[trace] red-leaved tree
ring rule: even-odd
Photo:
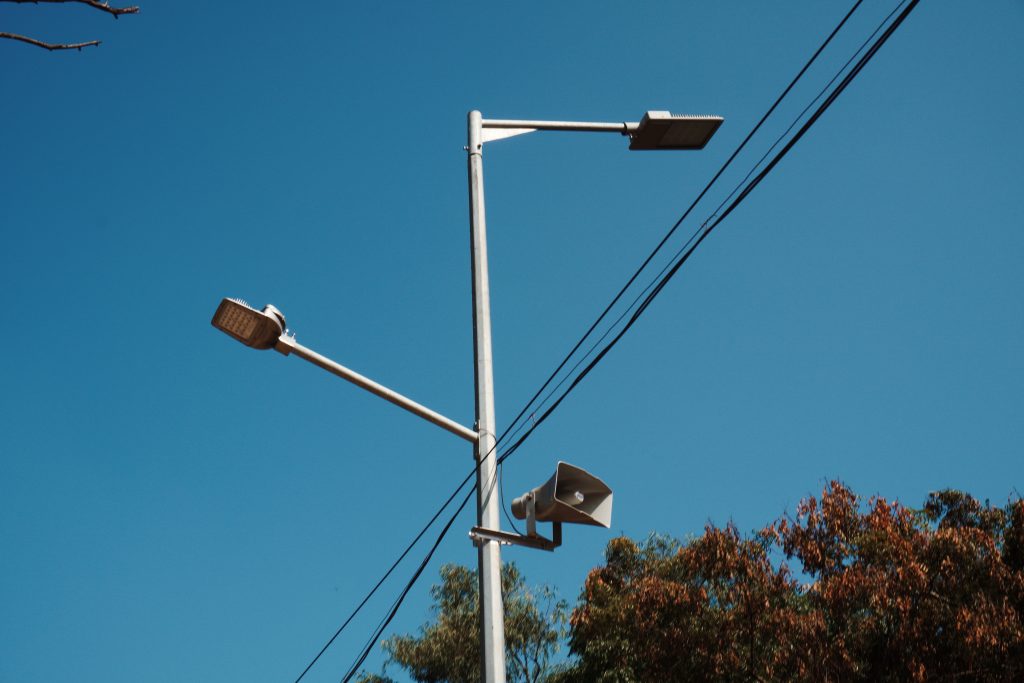
[[[626,538],[614,539],[608,546],[605,565],[591,571],[571,621],[570,648],[576,659],[556,680],[568,681],[1024,681],[1024,502],[1018,500],[1000,509],[953,490],[932,494],[920,511],[881,498],[861,499],[845,486],[832,481],[819,497],[803,500],[796,511],[746,539],[732,524],[722,529],[709,525],[702,536],[685,543],[657,537],[639,545]]]

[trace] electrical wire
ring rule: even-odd
[[[474,491],[470,490],[458,508],[441,531],[436,540],[394,603],[386,618],[381,623],[367,642],[360,655],[350,668],[341,683],[348,683],[362,665],[372,650],[377,641],[386,629],[393,619],[404,600],[429,563],[435,552],[457,518],[472,497]]]
[[[704,240],[754,190],[839,96],[916,6],[920,0],[910,0],[910,4],[892,24],[787,144],[714,222],[695,239],[691,236],[683,253],[660,279],[625,325],[572,382],[562,395],[538,418],[533,420],[529,430],[498,457],[491,485],[497,480],[500,467],[550,415],[622,338]],[[517,416],[512,424],[517,423],[618,301],[756,132],[862,1],[858,0],[806,65],[722,167],[608,306]],[[414,574],[396,600],[386,618],[381,622],[344,679],[347,683],[366,659],[373,646],[394,617],[405,598],[422,573],[445,536],[472,496],[472,489],[447,522]],[[511,431],[511,426],[497,439],[495,444],[457,488],[361,603],[298,678],[298,683],[421,538],[478,470],[481,462],[492,454]],[[608,337],[609,329],[600,339]]]
[[[503,465],[499,464],[498,463],[497,468],[499,480],[497,488],[499,498],[500,506],[505,517],[512,530],[518,534],[522,536],[522,532],[518,527],[509,513],[509,508],[505,505],[503,477]]]
[[[744,177],[712,213],[692,234],[651,281],[633,300],[601,336],[546,395],[537,406],[537,410],[545,406],[548,402],[582,364],[636,306],[707,225],[736,193],[778,145],[792,130],[810,109],[825,93],[869,43],[908,0],[901,0],[897,6],[882,20],[876,28],[827,83],[794,119],[786,129],[751,168]],[[513,437],[526,426],[524,422],[512,433]]]
[[[453,514],[439,534],[436,540],[407,584],[393,604],[388,614],[380,623],[365,643],[360,655],[350,668],[342,680],[342,683],[348,683],[358,671],[396,614],[398,610],[426,567],[446,535],[475,492],[472,488],[463,499],[461,504]],[[499,467],[495,467],[495,473],[491,479],[490,486],[492,489],[498,476]],[[474,469],[458,488],[462,488],[476,470]]]
[[[504,438],[514,438],[526,425],[521,419],[533,405],[538,397],[554,379],[663,247],[678,228],[752,138],[852,15],[863,1],[858,0],[847,13],[762,117],[678,220],[565,357],[517,416],[498,440],[499,445]],[[861,45],[769,148],[736,187],[719,205],[708,219],[695,231],[648,285],[635,297],[631,303],[539,403],[537,409],[543,407],[547,402],[616,327],[665,273],[676,259],[691,245],[701,232],[775,148],[814,104],[828,89],[871,40],[907,0],[902,1],[891,11]],[[518,529],[502,503],[503,511],[508,522],[519,533]],[[499,471],[504,460],[510,452],[499,460]],[[539,425],[534,412],[533,428]],[[499,490],[500,498],[504,500],[503,490]]]
[[[793,120],[783,133],[779,135],[773,143],[729,194],[716,208],[705,222],[705,224],[715,217],[722,208],[736,193],[778,145],[793,129],[810,109],[827,91],[864,49],[868,44],[883,28],[908,0],[900,0],[896,7],[881,21],[875,29],[862,43],[854,53],[816,95]]]
[[[814,63],[862,3],[862,0],[857,0],[764,114],[675,223],[567,354],[543,384],[514,419],[505,433],[513,438],[525,428],[527,423],[519,421],[532,407],[533,427],[537,426],[536,411],[540,410],[619,324],[666,271],[681,252],[691,245],[705,225],[699,227],[654,278],[633,300],[625,310],[588,349],[553,388],[544,397],[537,406],[533,408],[537,399],[553,381],[656,256],[697,205],[732,163],[806,72]],[[761,159],[748,173],[741,185],[786,134],[842,72],[891,16],[896,10],[890,14],[819,93]],[[506,518],[515,527],[503,505]],[[721,203],[716,212],[721,209]]]
[[[373,587],[346,619],[296,679],[294,683],[299,683],[372,597],[386,580],[420,540],[477,472],[478,468],[474,467],[453,491],[448,498]],[[451,518],[429,554],[432,556],[434,550],[441,541],[456,518],[465,506],[474,491],[472,488],[467,496]],[[485,487],[494,490],[497,479],[499,467],[495,467],[495,472]],[[483,456],[484,460],[491,456],[497,448],[497,443]]]
[[[349,615],[337,630],[305,668],[300,675],[296,678],[295,683],[299,683],[303,678],[361,610],[414,547],[459,493],[472,478],[475,471],[471,471],[469,475],[463,480],[427,523],[410,543],[363,599]]]
[[[796,84],[817,59],[861,4],[864,0],[857,0],[851,8],[826,38],[752,129],[671,228],[640,265],[598,317],[576,343],[509,426],[515,425],[529,410],[536,400],[540,396],[599,325],[669,240],[697,205],[745,147]]]
[[[772,160],[743,190],[732,202],[727,209],[710,224],[662,277],[633,314],[628,322],[571,383],[569,387],[535,422],[531,427],[513,446],[509,452],[499,458],[499,462],[504,462],[521,444],[561,403],[582,380],[607,354],[633,325],[709,234],[727,218],[776,166],[854,79],[916,6],[920,0],[911,0],[901,14],[889,26],[826,99]]]
[[[548,379],[515,418],[510,428],[523,417],[530,406],[564,366],[586,339],[600,323],[667,241],[749,141],[803,74],[810,66],[862,1],[858,0],[852,8],[807,63],[729,158],[677,222],[651,253],[626,284],[559,365]],[[462,482],[368,594],[295,681],[298,683],[347,626],[411,550],[477,470],[473,470]],[[471,491],[447,524],[413,578],[407,585],[386,620],[379,626],[362,655],[346,676],[345,681],[349,680],[356,669],[362,664],[376,640],[390,622],[404,598],[413,585],[448,530],[471,496]],[[539,420],[535,420],[530,431],[518,441],[500,457],[495,477],[501,470],[501,464],[516,451],[537,426],[547,418],[573,388],[578,384],[578,380],[571,385],[569,390]],[[580,360],[553,391],[560,387],[584,359]],[[509,523],[515,527],[503,503],[502,508]],[[495,447],[510,433],[507,429],[496,442]],[[584,372],[579,379],[590,371],[596,363],[592,363]],[[598,341],[605,339],[610,332],[611,327]],[[502,487],[499,486],[499,495],[503,496]],[[617,343],[622,333],[612,342]],[[691,236],[688,244],[695,238]],[[623,315],[616,322],[621,321]]]

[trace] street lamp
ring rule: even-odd
[[[631,138],[630,150],[702,149],[724,119],[716,116],[680,116],[661,111],[649,111],[639,123],[604,123],[526,120],[487,120],[475,109],[468,114],[468,161],[474,316],[474,343],[476,386],[476,428],[480,436],[476,446],[478,520],[477,534],[481,623],[481,645],[483,678],[486,683],[505,683],[503,606],[501,593],[500,524],[498,495],[495,491],[497,462],[491,344],[491,335],[482,156],[484,143],[541,130],[592,132],[616,132]]]
[[[700,150],[706,145],[724,120],[721,116],[701,115],[685,115],[673,114],[667,111],[647,111],[640,122],[602,123],[591,122],[481,119],[482,141],[487,142],[541,130],[580,132],[602,132],[619,133],[630,138],[629,149],[633,151],[656,150]]]
[[[283,314],[270,304],[260,311],[237,299],[223,299],[212,320],[213,325],[246,345],[257,349],[274,349],[285,355],[295,354],[473,443],[477,475],[477,523],[470,535],[478,549],[482,673],[485,683],[505,683],[504,625],[502,604],[500,545],[510,543],[549,550],[561,544],[561,522],[610,525],[612,492],[602,481],[579,468],[560,462],[553,479],[513,502],[513,514],[528,521],[526,537],[501,531],[496,471],[497,465],[489,288],[482,160],[484,143],[541,130],[619,133],[630,138],[630,150],[698,150],[704,147],[724,120],[716,116],[682,116],[663,111],[648,111],[640,122],[604,123],[556,121],[484,119],[478,110],[468,113],[468,166],[474,337],[475,423],[471,430],[297,343],[287,330]],[[536,535],[537,520],[554,522],[553,540]]]
[[[318,366],[388,401],[473,443],[478,440],[478,434],[474,431],[298,343],[285,327],[283,314],[274,306],[268,304],[261,312],[239,299],[224,298],[218,307],[211,321],[212,325],[246,345],[258,349],[274,349],[285,355],[293,354]]]
[[[723,121],[722,117],[712,116],[686,116],[674,115],[666,111],[648,111],[644,116],[637,128],[631,135],[630,150],[700,150],[706,145]]]
[[[218,307],[211,322],[217,328],[248,346],[259,349],[273,348],[279,337],[285,332],[286,326],[284,315],[275,307],[269,304],[261,311],[256,310],[240,299],[225,298]]]

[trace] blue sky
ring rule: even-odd
[[[299,341],[463,423],[472,424],[472,349],[465,166],[465,114],[474,107],[490,117],[636,121],[647,108],[723,115],[726,123],[702,153],[631,153],[617,136],[540,133],[487,145],[485,159],[499,429],[511,419],[848,9],[848,3],[528,3],[513,9],[477,3],[143,3],[140,14],[117,20],[78,6],[0,6],[0,29],[54,41],[103,39],[102,47],[62,54],[0,40],[4,105],[0,275],[10,327],[0,357],[0,421],[0,681],[292,681],[472,464],[466,443],[294,358],[245,349],[209,325],[222,295],[281,307]],[[506,497],[545,481],[559,458],[592,470],[616,489],[613,529],[571,528],[557,553],[507,549],[531,582],[553,584],[571,601],[612,535],[697,534],[708,521],[760,528],[836,477],[860,491],[918,505],[931,490],[951,486],[1000,503],[1023,488],[1024,248],[1022,93],[1024,6],[1019,0],[972,3],[930,0],[919,8],[798,146],[705,243],[617,348],[505,466]],[[895,3],[869,0],[695,215],[703,220]],[[338,681],[401,586],[392,581],[306,678]],[[411,632],[428,617],[428,587],[440,562],[475,563],[464,514],[388,632]]]

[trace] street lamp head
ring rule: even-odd
[[[242,300],[238,299],[224,298],[218,307],[211,322],[213,326],[231,336],[249,347],[260,349],[269,349],[273,347],[286,328],[285,317],[277,308],[269,304],[261,311],[255,309]]]
[[[635,131],[631,133],[630,150],[700,150],[705,146],[720,126],[724,119],[718,116],[703,116],[675,115],[665,111],[647,111]]]

